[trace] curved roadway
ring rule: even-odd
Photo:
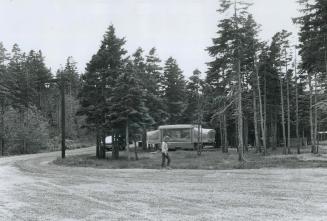
[[[0,158],[0,220],[118,220],[281,220],[327,220],[327,169],[272,169],[216,171],[208,170],[154,170],[140,169],[120,170],[64,167],[50,163],[59,156],[59,152]],[[94,151],[93,147],[72,151],[68,151],[68,155],[75,154],[83,154]]]

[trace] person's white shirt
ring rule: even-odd
[[[163,141],[161,145],[161,152],[167,154],[168,154],[168,146],[167,142]]]

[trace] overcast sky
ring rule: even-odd
[[[198,67],[202,72],[206,71],[206,62],[211,60],[204,49],[211,45],[211,39],[215,37],[216,27],[221,16],[216,11],[219,5],[219,0],[0,0],[0,39],[9,51],[14,43],[18,43],[23,51],[36,50],[41,49],[45,57],[46,64],[54,71],[64,64],[67,56],[73,56],[78,65],[79,72],[83,72],[86,64],[98,49],[104,33],[110,24],[114,24],[118,37],[125,37],[127,41],[125,48],[132,54],[140,46],[147,52],[151,47],[155,46],[161,59],[165,60],[170,56],[175,58],[186,76],[190,76],[193,70]],[[298,15],[296,0],[251,0],[254,4],[251,9],[257,22],[262,25],[261,39],[269,40],[274,33],[283,29],[296,33],[296,28],[292,23],[291,18]]]

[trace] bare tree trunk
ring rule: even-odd
[[[243,126],[244,133],[243,131],[244,138],[244,142],[245,150],[248,151],[248,121],[246,118],[244,121],[244,128]]]
[[[243,136],[243,121],[242,102],[242,83],[241,76],[240,63],[240,59],[238,59],[237,65],[238,83],[238,143],[239,157],[239,161],[244,161],[244,153]]]
[[[128,161],[130,161],[130,155],[129,140],[129,131],[128,122],[128,118],[126,122],[125,134],[126,138],[125,136],[126,145],[126,149],[128,157]]]
[[[23,154],[26,154],[27,153],[26,149],[27,151],[27,146],[25,136],[23,139]]]
[[[228,140],[227,127],[227,123],[226,114],[224,114],[223,117],[223,123],[224,131],[223,129],[224,133],[223,133],[224,135],[224,152],[227,153],[228,151]]]
[[[266,76],[264,76],[264,110],[263,115],[264,119],[263,123],[264,127],[263,135],[264,147],[264,155],[268,154],[267,153],[267,146],[268,148],[267,141],[267,91]]]
[[[314,135],[315,145],[315,149],[314,153],[318,153],[318,145],[319,145],[317,141],[318,129],[318,117],[317,104],[316,106],[317,102],[317,81],[316,72],[314,76],[315,78],[315,90],[314,88],[315,93],[314,97],[315,101],[314,100],[315,104],[314,109],[315,112],[314,117],[315,115],[314,124],[314,129],[315,127]]]
[[[295,52],[295,63],[294,67],[295,73],[295,84],[296,100],[296,131],[297,143],[299,142],[300,138],[299,131],[299,103],[298,86],[298,82],[297,69],[296,50]],[[300,154],[300,150],[302,146],[302,141],[300,145],[298,143],[297,147],[297,154]]]
[[[324,53],[325,67],[325,73],[327,76],[327,36],[325,33],[324,38],[324,42],[325,44],[324,49]]]
[[[5,142],[4,138],[2,138],[1,141],[1,156],[4,156]]]
[[[255,144],[256,152],[259,152],[260,150],[260,143],[258,131],[257,113],[256,97],[255,88],[253,88],[253,105],[254,121],[255,137]]]
[[[263,144],[264,150],[263,154],[266,155],[267,146],[266,145],[266,139],[265,125],[263,114],[263,108],[261,94],[260,83],[258,66],[256,64],[256,72],[257,84],[259,99],[259,103],[260,119],[261,133]]]
[[[143,150],[146,150],[147,148],[147,130],[144,126],[143,128],[142,141],[142,146]]]
[[[21,107],[20,114],[20,126],[23,130],[25,132],[25,107],[23,107],[22,109]],[[24,154],[25,152],[25,134],[23,134],[22,137],[20,151],[21,154]]]
[[[136,140],[134,140],[134,150],[135,156],[135,160],[136,160],[140,159],[138,158],[138,154],[137,149]]]
[[[295,100],[296,106],[296,136],[297,142],[299,142],[300,138],[299,127],[299,92],[297,86],[297,80],[296,63],[296,59],[295,62],[295,96],[296,102]],[[300,145],[298,143],[297,147],[297,153],[299,154],[301,153],[302,141]]]
[[[99,160],[100,156],[100,137],[99,130],[97,127],[96,132],[96,156]]]
[[[121,137],[119,133],[121,132],[116,130],[115,131],[115,142],[113,148],[113,158],[115,159],[119,159],[119,154],[121,142]]]
[[[275,150],[276,150],[277,144],[277,113],[275,112],[273,117],[272,124],[272,149]]]
[[[289,85],[288,67],[288,64],[287,59],[286,59],[285,63],[285,72],[286,80],[287,88],[286,86],[287,106],[287,151],[289,155],[291,151],[290,150],[291,141],[290,132],[291,134],[290,125],[290,103],[289,98],[290,100]],[[286,57],[287,58],[287,52],[285,49],[285,59]]]
[[[101,152],[102,150],[101,155],[104,160],[106,158],[106,154],[105,139],[106,137],[104,131],[102,134],[101,141],[102,139],[102,143],[101,148],[102,146],[101,150]]]
[[[60,97],[58,97],[58,101],[57,105],[58,103],[57,108],[58,106],[57,113],[57,125],[58,135],[61,127],[61,120],[60,122],[61,116],[61,101]]]
[[[283,92],[283,82],[281,76],[280,78],[280,91],[281,107],[282,123],[283,140],[284,149],[283,150],[283,154],[287,154],[286,140],[285,127],[285,122],[284,109]]]
[[[219,125],[219,129],[220,143],[221,149],[224,154],[224,149],[223,145],[224,143],[223,138],[224,140],[223,135],[224,137],[223,132],[223,116],[220,116]]]
[[[4,97],[2,102],[1,105],[1,111],[0,115],[1,114],[0,118],[1,120],[0,125],[1,123],[0,127],[1,131],[0,130],[1,136],[1,144],[0,142],[1,148],[1,156],[5,155],[4,154],[5,145],[4,140],[5,134],[4,134],[5,132],[4,127],[5,129],[4,115],[5,109],[4,105],[5,101],[3,100],[5,99]]]
[[[288,115],[287,124],[287,140],[288,154],[292,153],[291,152],[290,150],[291,142],[291,130],[290,126],[291,128],[290,121],[291,121],[290,116],[290,100],[289,83],[289,79],[288,74],[286,74],[287,82],[287,117]]]
[[[113,131],[112,140],[112,158],[114,159],[118,159],[119,157],[119,147],[117,137],[117,133],[114,129]]]
[[[311,143],[311,152],[314,153],[315,149],[314,132],[313,115],[312,111],[313,105],[312,94],[313,96],[312,85],[311,78],[311,74],[309,71],[308,75],[309,81],[310,99],[309,117],[310,123],[310,127]]]

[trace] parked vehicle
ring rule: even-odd
[[[191,125],[184,124],[180,125],[167,125],[159,126],[158,130],[152,131],[147,132],[147,141],[148,145],[152,145],[157,146],[161,144],[163,137],[169,136],[169,149],[196,149],[198,144],[205,145],[213,145],[215,138],[215,130],[211,129],[205,129],[196,125]],[[199,130],[200,127],[200,132]]]
[[[112,136],[107,136],[105,139],[105,145],[106,151],[112,151],[113,144],[112,140]],[[125,146],[126,145],[123,144],[119,145],[119,150],[121,150],[121,151],[125,150]]]

